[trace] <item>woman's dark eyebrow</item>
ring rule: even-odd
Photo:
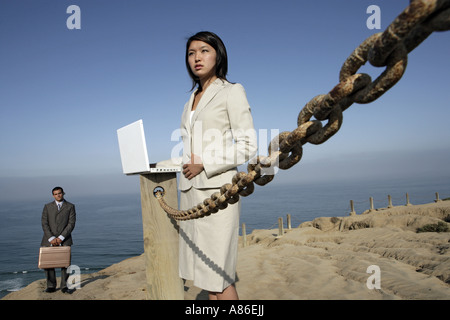
[[[209,48],[205,45],[201,47],[198,49],[203,49],[204,48],[208,49]],[[193,49],[189,49],[188,52],[192,51],[196,51]]]

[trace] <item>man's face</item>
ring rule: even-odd
[[[63,200],[64,196],[62,190],[58,189],[60,190],[57,190],[53,191],[53,196],[55,200],[60,202],[61,201]]]

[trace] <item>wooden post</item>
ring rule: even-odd
[[[393,207],[392,202],[392,200],[391,195],[388,195],[388,208],[392,208]]]
[[[353,200],[350,200],[350,202],[351,210],[350,215],[356,215],[356,213],[354,209],[354,205]]]
[[[374,209],[373,197],[370,197],[370,211],[373,211]]]
[[[291,230],[291,215],[289,214],[287,214],[287,229],[290,230]]]
[[[170,218],[161,208],[153,192],[156,187],[160,187],[164,189],[164,198],[168,205],[174,207],[178,207],[177,190],[177,181],[175,172],[167,173],[144,174],[140,175],[141,202],[142,208],[143,230],[145,257],[146,264],[147,292],[147,298],[154,300],[184,300],[184,288],[182,280],[179,276],[178,269],[178,226],[176,221]]]
[[[409,199],[409,195],[410,194],[406,193],[406,206],[411,206],[411,204]]]
[[[283,227],[283,221],[282,217],[279,217],[278,220],[279,228],[279,232],[278,236],[282,236],[284,232]]]
[[[242,235],[243,247],[246,247],[247,243],[246,232],[246,228],[245,223],[242,223]]]
[[[437,202],[441,201],[439,198],[439,193],[437,192],[435,193],[436,197],[435,202]]]

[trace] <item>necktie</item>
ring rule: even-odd
[[[57,204],[58,208],[58,212],[61,208],[61,203],[59,203]]]

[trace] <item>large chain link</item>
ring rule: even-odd
[[[219,191],[196,206],[188,210],[178,210],[168,206],[164,199],[164,194],[158,190],[155,194],[161,206],[168,215],[177,220],[188,220],[210,215],[238,201],[240,196],[247,196],[254,192],[254,183],[262,186],[270,182],[274,178],[273,169],[276,165],[281,169],[285,170],[290,168],[301,160],[304,143],[320,144],[326,141],[340,129],[343,117],[343,112],[355,102],[361,104],[369,103],[377,99],[398,82],[403,75],[407,64],[407,55],[423,41],[434,31],[445,31],[450,29],[450,0],[412,0],[410,4],[388,27],[384,32],[375,34],[369,37],[356,48],[343,64],[339,76],[339,83],[327,94],[318,95],[306,104],[298,115],[297,128],[290,132],[282,132],[271,141],[268,152],[268,156],[258,156],[255,163],[251,162],[247,168],[248,173],[240,172],[234,176],[231,183],[224,184]],[[373,82],[368,74],[356,73],[368,60],[374,67],[387,67]],[[325,126],[321,125],[323,120],[327,120]],[[317,120],[310,120],[313,116]]]

